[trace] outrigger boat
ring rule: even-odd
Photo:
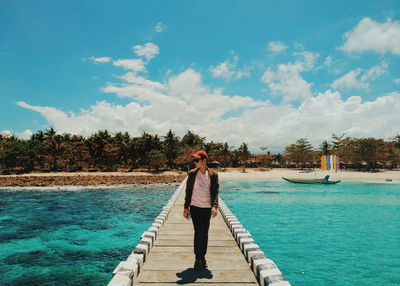
[[[296,179],[281,177],[285,180],[292,183],[305,184],[336,184],[340,182],[342,180],[330,181],[329,180],[329,174],[322,179]]]

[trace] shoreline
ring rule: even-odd
[[[64,173],[36,173],[17,175],[0,175],[0,187],[50,187],[73,186],[105,186],[103,187],[118,185],[132,185],[141,184],[145,185],[152,184],[164,184],[179,183],[186,177],[185,173],[166,172],[158,174],[144,173],[123,173],[119,172],[89,173],[84,172],[80,173]]]
[[[239,170],[232,170],[228,169],[227,172],[219,171],[219,178],[222,180],[248,179],[257,180],[280,179],[283,177],[301,179],[306,179],[323,178],[327,175],[329,175],[331,180],[347,180],[354,181],[358,180],[367,181],[373,181],[380,180],[385,181],[386,179],[390,179],[394,181],[400,181],[400,171],[383,171],[374,173],[370,172],[346,171],[345,170],[336,172],[334,171],[323,171],[319,169],[311,170],[285,169],[281,169],[279,168],[270,170],[262,171],[255,169],[246,169],[245,174]]]
[[[82,186],[86,187],[91,186],[115,186],[141,184],[163,184],[180,183],[186,176],[185,172],[177,172],[168,171],[157,174],[146,172],[131,172],[127,173],[123,172],[77,172],[69,173],[65,172],[43,173],[35,173],[16,175],[0,175],[0,187],[41,187]],[[395,183],[400,182],[400,171],[384,171],[376,173],[349,171],[322,171],[318,169],[313,171],[292,169],[275,169],[269,170],[246,168],[245,174],[239,169],[230,168],[225,171],[221,169],[218,170],[220,181],[235,180],[277,180],[283,177],[308,179],[313,178],[322,178],[329,174],[331,180],[353,181],[369,181],[374,183],[379,182],[388,183],[384,180],[390,179]]]

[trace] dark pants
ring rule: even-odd
[[[194,206],[190,206],[190,213],[192,218],[194,229],[194,252],[197,259],[204,259],[207,251],[208,238],[208,234],[210,222],[211,214],[211,208],[201,208]]]

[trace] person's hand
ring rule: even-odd
[[[217,216],[218,212],[217,208],[215,207],[214,206],[211,210],[211,217],[213,218]]]
[[[190,213],[189,209],[185,208],[183,212],[183,217],[186,218],[188,217]]]

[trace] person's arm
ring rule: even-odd
[[[189,207],[190,201],[188,187],[189,189],[190,174],[189,174],[186,182],[185,197],[184,208],[183,213],[183,217],[187,218],[189,216],[190,212]]]
[[[217,216],[218,212],[218,201],[219,187],[219,183],[218,174],[216,174],[215,183],[216,194],[214,199],[212,203],[211,215],[213,218]]]

